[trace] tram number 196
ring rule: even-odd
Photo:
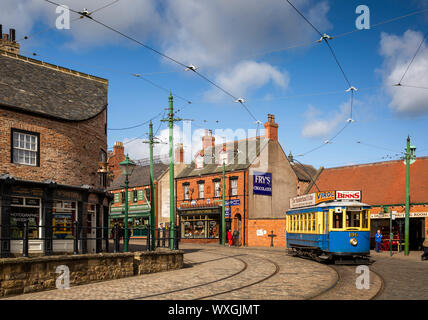
[[[358,237],[358,233],[349,233],[349,237]]]

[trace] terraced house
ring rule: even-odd
[[[1,257],[6,257],[22,252],[23,223],[29,222],[29,252],[48,254],[73,251],[73,223],[77,221],[80,232],[80,252],[100,252],[108,245],[107,230],[95,229],[97,227],[107,226],[109,202],[109,197],[106,191],[107,181],[107,102],[108,80],[100,78],[19,55],[19,45],[14,38],[15,33],[11,31],[10,35],[2,35],[0,41],[0,190]]]
[[[202,139],[202,148],[195,157],[193,162],[184,169],[176,178],[176,197],[177,219],[181,233],[181,242],[221,242],[222,217],[223,161],[225,165],[225,229],[238,230],[239,234],[238,244],[252,246],[270,246],[273,233],[275,246],[285,246],[285,212],[289,207],[289,199],[306,187],[317,172],[312,166],[294,164],[287,157],[278,141],[278,125],[275,121],[274,115],[268,115],[268,120],[265,124],[265,135],[261,137],[255,137],[222,144],[215,144],[215,138],[208,129]]]

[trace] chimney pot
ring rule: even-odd
[[[2,24],[0,24],[0,25],[0,40],[3,39],[3,32],[2,29],[3,31]]]
[[[10,41],[15,42],[16,38],[15,35],[16,37],[16,33],[15,29],[11,29],[9,30],[10,36]]]
[[[267,139],[277,141],[278,139],[278,124],[273,120],[275,119],[273,114],[268,114],[268,121],[264,124],[265,130],[265,136]]]

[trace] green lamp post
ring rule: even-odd
[[[133,174],[132,173],[136,165],[132,160],[130,160],[128,155],[127,153],[126,158],[123,162],[118,163],[120,167],[122,171],[122,172],[125,176],[125,215],[124,219],[125,221],[124,226],[125,230],[124,235],[124,252],[128,252],[128,203],[129,201],[128,196],[128,192],[129,182],[128,177]]]

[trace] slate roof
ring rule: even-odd
[[[300,181],[310,182],[313,180],[317,173],[317,169],[316,169],[311,165],[302,164],[293,162],[290,162],[290,164],[297,177]]]
[[[406,172],[406,168],[402,160],[397,160],[391,161],[358,165],[324,169],[315,182],[321,191],[336,190],[362,190],[362,202],[372,205],[405,204]],[[410,167],[410,203],[421,203],[428,202],[428,157],[419,157]],[[312,186],[309,193],[317,191],[316,187]]]
[[[150,164],[145,166],[136,166],[132,173],[129,177],[129,186],[130,188],[150,185]],[[169,168],[169,164],[158,163],[153,165],[153,170],[154,180],[157,181]],[[125,175],[122,174],[116,178],[112,183],[108,189],[110,191],[124,188],[125,180]]]
[[[95,116],[105,109],[107,105],[108,81],[103,79],[81,73],[15,54],[0,51],[0,107],[11,108],[48,117],[52,117],[63,120],[78,121],[86,120]]]
[[[259,155],[261,150],[268,145],[268,140],[263,137],[258,138],[254,137],[248,139],[235,141],[226,143],[226,151],[228,154],[229,164],[225,165],[225,171],[228,172],[238,170],[243,170],[249,167]],[[223,148],[223,144],[218,144],[213,147],[215,148],[209,147],[204,150],[204,167],[196,170],[194,161],[180,172],[176,179],[181,178],[218,173],[222,173],[222,166],[219,166],[219,151]]]

